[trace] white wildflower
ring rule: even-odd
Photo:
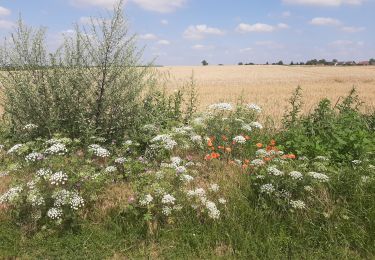
[[[178,174],[182,174],[186,172],[187,171],[185,167],[183,166],[179,166],[177,167],[176,168],[176,173]]]
[[[38,126],[34,124],[28,124],[24,126],[23,129],[24,130],[30,130],[28,131],[38,128]]]
[[[261,125],[259,122],[251,122],[250,125],[251,127],[259,129],[263,129],[262,123]]]
[[[245,131],[250,132],[252,131],[252,127],[248,124],[243,124],[241,128],[241,129]]]
[[[233,140],[235,143],[244,144],[246,143],[246,141],[245,137],[241,136],[237,136],[233,138]]]
[[[217,184],[211,184],[209,188],[210,191],[214,192],[218,192],[219,190],[219,185]]]
[[[262,158],[266,157],[270,154],[264,149],[258,149],[256,152],[256,156]]]
[[[94,155],[98,157],[105,158],[110,156],[110,152],[106,149],[102,147],[101,146],[96,144],[91,144],[93,145],[90,145],[88,149],[89,149],[89,151],[93,152]]]
[[[33,206],[35,207],[44,205],[45,201],[44,199],[39,192],[40,191],[35,190],[31,190],[28,195],[27,197],[27,201]]]
[[[54,198],[54,206],[57,207],[61,207],[68,204],[69,203],[70,195],[71,197],[71,192],[64,189],[60,189],[62,190],[55,191],[52,195],[53,200]]]
[[[184,174],[180,175],[181,182],[182,181],[188,183],[194,180],[194,177],[191,176],[186,174]]]
[[[133,141],[132,140],[128,140],[123,143],[127,146],[131,146],[133,143]]]
[[[329,181],[329,177],[326,175],[321,173],[313,172],[309,172],[308,175],[320,182],[327,182]]]
[[[266,163],[262,160],[260,159],[255,159],[256,160],[252,160],[250,163],[250,165],[257,167],[262,166]]]
[[[10,154],[11,154],[19,150],[23,145],[24,144],[17,144],[15,145],[8,150],[7,153]]]
[[[311,193],[312,192],[315,190],[310,186],[304,186],[304,190]]]
[[[169,206],[164,206],[162,209],[162,213],[166,216],[170,216],[172,212],[172,208],[168,207]]]
[[[314,159],[320,161],[329,161],[329,159],[327,157],[323,156],[318,156]]]
[[[359,165],[363,162],[360,160],[354,160],[351,162],[355,165]]]
[[[117,171],[117,168],[114,166],[109,166],[105,168],[105,173],[112,173]]]
[[[271,166],[267,168],[267,170],[268,174],[276,176],[283,176],[284,174],[285,173],[279,170],[275,167],[273,166]]]
[[[52,171],[50,169],[42,168],[43,169],[39,169],[36,173],[36,177],[37,176],[41,178],[48,179],[50,178],[50,175],[52,175]]]
[[[71,209],[75,210],[79,210],[78,209],[83,207],[84,205],[84,200],[81,196],[77,195],[79,194],[75,192],[71,195],[69,203],[71,208]]]
[[[371,178],[368,176],[362,176],[361,178],[361,182],[364,183],[368,183],[369,182]]]
[[[227,103],[216,103],[218,104],[213,104],[209,106],[210,111],[211,110],[220,111],[229,111],[233,110],[233,108],[231,104]]]
[[[147,206],[153,201],[153,197],[149,194],[147,194],[143,199],[139,201],[140,205],[143,206]]]
[[[65,144],[59,143],[55,143],[50,147],[45,150],[45,154],[55,155],[63,155],[68,152],[67,151]]]
[[[11,203],[15,201],[15,200],[19,198],[20,194],[23,190],[24,189],[20,186],[16,186],[14,187],[9,189],[7,192],[0,196],[0,204],[5,203]]]
[[[271,184],[265,184],[260,187],[260,192],[263,193],[270,194],[274,192],[275,190],[274,186]]]
[[[202,143],[202,136],[198,135],[195,135],[191,136],[191,141],[195,143],[200,144]]]
[[[25,157],[25,160],[28,162],[34,162],[42,160],[44,158],[43,154],[37,152],[33,152],[29,154]]]
[[[65,184],[68,179],[68,178],[67,174],[66,174],[61,171],[60,171],[51,175],[49,178],[51,185],[57,185],[55,186],[63,185]]]
[[[255,104],[247,104],[246,107],[248,109],[258,113],[261,113],[262,111],[261,107]]]
[[[213,219],[219,219],[220,216],[220,212],[217,208],[215,203],[211,201],[207,201],[206,204],[205,204],[208,211],[208,216]]]
[[[156,179],[160,180],[164,178],[164,173],[160,171],[156,172],[155,175]]]
[[[166,135],[166,134],[164,135],[159,135],[155,137],[151,140],[151,143],[159,143],[165,148],[163,149],[169,150],[173,150],[176,145],[177,147],[177,142],[175,140],[174,141],[170,135]]]
[[[47,216],[53,220],[58,220],[62,217],[63,213],[61,209],[57,208],[52,208],[48,210],[47,215]]]
[[[176,199],[171,195],[169,194],[165,194],[167,195],[164,195],[161,202],[164,204],[172,204],[172,205],[174,204]]]
[[[292,207],[292,208],[297,209],[305,209],[306,207],[305,203],[303,201],[299,200],[292,200],[291,199],[290,204]]]
[[[221,204],[225,205],[227,203],[226,199],[222,198],[219,198],[218,202]]]
[[[177,167],[180,165],[181,165],[182,161],[183,160],[179,157],[171,157],[170,161],[171,160],[172,167],[176,168]]]
[[[297,180],[302,180],[303,178],[303,176],[301,172],[295,171],[293,171],[289,173],[289,175],[292,179]]]
[[[124,164],[126,161],[127,160],[123,157],[120,157],[115,159],[115,163],[120,164]]]

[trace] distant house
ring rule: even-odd
[[[368,61],[360,61],[362,62],[358,62],[357,65],[362,66],[369,66],[370,64],[370,62]]]
[[[341,62],[337,62],[336,61],[335,66],[341,66],[345,65],[345,62],[343,62],[339,61]]]

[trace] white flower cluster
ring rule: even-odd
[[[188,190],[187,193],[188,197],[197,197],[200,202],[207,210],[208,212],[208,216],[213,219],[218,219],[220,216],[220,212],[217,208],[216,204],[214,202],[207,200],[205,190],[202,188],[198,188],[194,190]],[[209,187],[215,189],[213,190],[218,190],[219,188],[218,184],[214,184]],[[222,204],[226,203],[225,199],[221,198],[219,202]],[[198,208],[198,205],[191,205],[194,209]]]
[[[180,176],[180,180],[184,182],[188,183],[194,180],[194,177],[190,176],[192,175],[183,174],[181,175]]]
[[[316,180],[320,182],[327,182],[329,181],[329,177],[326,175],[321,173],[313,172],[309,172],[308,175]]]
[[[187,172],[187,168],[186,170],[185,166],[179,166],[177,167],[176,168],[176,173],[178,174],[182,174]]]
[[[308,186],[304,186],[304,190],[311,193],[311,192],[315,191],[314,190],[311,186],[307,185]]]
[[[0,172],[0,178],[3,177],[4,177],[8,176],[10,172],[8,171],[4,171],[6,172]]]
[[[355,165],[359,165],[363,162],[360,160],[354,160],[351,162]]]
[[[219,190],[219,185],[217,184],[212,184],[209,186],[209,190],[213,192],[218,192]]]
[[[260,187],[260,192],[263,193],[270,194],[274,192],[275,190],[274,186],[272,185],[274,184],[265,184]]]
[[[245,144],[246,142],[246,141],[245,137],[241,136],[237,136],[233,138],[233,142],[241,144]]]
[[[263,160],[259,159],[255,159],[251,161],[250,164],[251,165],[257,167],[263,166],[265,163]]]
[[[157,130],[158,132],[158,128],[154,125],[152,124],[147,124],[149,125],[144,125],[143,128],[143,130],[156,132]]]
[[[259,122],[251,122],[250,125],[251,127],[259,129],[263,129],[262,123],[261,125]]]
[[[62,210],[58,208],[52,208],[48,210],[47,215],[47,216],[53,220],[57,220],[61,219],[61,218],[63,214]]]
[[[191,137],[191,141],[195,143],[200,144],[202,143],[202,136],[198,135],[192,135]]]
[[[76,210],[83,207],[84,205],[84,199],[79,195],[77,191],[70,191],[63,189],[53,193],[52,197],[54,200],[54,206],[58,208],[63,207],[61,206],[69,205],[71,209]]]
[[[172,129],[172,133],[173,131],[174,133],[184,135],[188,134],[190,134],[188,133],[193,131],[193,128],[189,126],[184,126],[182,127],[177,127]]]
[[[34,124],[28,124],[24,126],[23,129],[24,130],[28,130],[28,131],[38,128],[38,126]]]
[[[271,154],[264,149],[258,149],[256,152],[256,156],[260,158],[262,158],[266,157],[270,155]]]
[[[207,208],[209,217],[213,219],[219,219],[220,215],[220,211],[218,210],[216,205],[215,203],[211,201],[207,201],[205,204],[206,208]]]
[[[96,144],[93,144],[88,147],[89,151],[93,152],[95,156],[103,158],[109,157],[110,156],[110,152],[106,149],[102,147],[101,146]]]
[[[124,164],[126,161],[127,160],[123,157],[120,157],[115,159],[115,163],[120,164]]]
[[[295,209],[305,209],[306,207],[305,203],[303,201],[299,200],[291,200],[290,203],[291,207]]]
[[[25,157],[25,160],[28,162],[34,162],[39,161],[44,159],[44,158],[43,154],[37,152],[33,152],[29,154]]]
[[[112,173],[117,171],[117,168],[114,166],[109,166],[105,168],[105,173]]]
[[[255,112],[259,113],[263,112],[262,111],[261,107],[255,104],[247,104],[246,107],[248,109]]]
[[[60,171],[53,174],[49,177],[49,182],[50,180],[51,185],[57,185],[55,186],[64,185],[68,179],[68,175],[61,171]]]
[[[216,103],[218,104],[213,104],[209,106],[210,111],[211,110],[220,111],[229,111],[233,110],[233,108],[231,104],[229,103]]]
[[[303,178],[303,174],[301,172],[295,171],[293,171],[289,173],[289,175],[292,179],[297,180],[302,180]]]
[[[168,206],[164,206],[162,209],[162,213],[166,216],[170,216],[172,212],[172,208]]]
[[[19,150],[23,145],[24,144],[17,144],[15,145],[8,150],[7,153],[7,154],[11,154]]]
[[[164,204],[170,204],[174,205],[176,200],[174,196],[173,198],[173,196],[169,194],[165,194],[162,199],[161,202]]]
[[[74,210],[78,210],[78,209],[83,207],[84,205],[84,199],[76,193],[73,193],[70,198],[70,199],[69,203],[71,208]]]
[[[3,150],[4,149],[4,145],[0,144],[0,150]]]
[[[176,168],[181,165],[182,161],[182,160],[181,158],[177,156],[178,157],[171,157],[171,166],[172,168]]]
[[[328,158],[324,156],[317,156],[315,159],[315,160],[320,161],[329,161],[329,158]]]
[[[49,179],[52,174],[52,171],[50,169],[42,168],[43,169],[39,169],[36,173],[36,176],[44,179]]]
[[[68,151],[65,145],[66,144],[58,143],[54,143],[54,144],[45,150],[45,154],[56,155],[63,155],[67,153]]]
[[[245,131],[250,132],[252,131],[252,127],[248,124],[243,124],[241,128],[241,129]]]
[[[142,206],[146,206],[151,205],[149,204],[153,201],[153,197],[149,194],[147,194],[143,199],[139,201],[139,204]]]
[[[284,174],[285,173],[279,170],[274,166],[271,166],[267,168],[267,170],[268,174],[276,176],[283,176]]]
[[[5,203],[11,203],[17,199],[22,191],[23,191],[23,188],[20,186],[16,186],[14,187],[9,189],[7,192],[0,196],[0,204]]]
[[[133,141],[132,140],[128,140],[124,142],[124,145],[129,146],[133,145]]]
[[[160,143],[164,149],[169,150],[173,150],[174,147],[177,146],[177,142],[175,140],[174,141],[170,135],[165,134],[163,135],[159,135],[155,137],[151,140],[151,143]]]
[[[28,195],[27,200],[30,203],[35,207],[44,205],[45,201],[43,197],[39,192],[40,191],[33,189],[35,190],[31,190]]]
[[[225,205],[227,203],[226,199],[222,198],[219,198],[218,202],[221,204]]]

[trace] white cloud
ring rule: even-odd
[[[283,0],[283,3],[288,4],[302,5],[319,6],[332,6],[330,7],[340,6],[345,4],[352,5],[360,5],[366,0]]]
[[[284,46],[278,43],[271,41],[258,41],[254,44],[257,46],[260,46],[264,48],[275,49],[280,49],[284,48]]]
[[[194,44],[191,48],[195,50],[210,50],[214,48],[215,47],[211,45],[207,45],[197,44],[195,46]]]
[[[185,4],[187,0],[125,0],[124,3],[132,2],[144,9],[157,12],[164,13],[172,12],[181,7]],[[109,9],[113,8],[120,0],[70,0],[71,4],[78,7],[95,6],[101,7]]]
[[[10,21],[4,20],[0,20],[0,29],[11,29],[14,25],[15,27],[15,23]]]
[[[290,27],[287,24],[281,23],[275,26],[267,24],[261,23],[249,24],[243,23],[241,23],[237,26],[236,31],[240,33],[257,32],[272,32],[278,29],[286,29]]]
[[[202,25],[190,26],[185,30],[183,34],[184,38],[191,39],[203,39],[205,36],[210,35],[222,35],[226,34],[221,30],[217,28],[206,26],[208,25],[202,24]]]
[[[291,12],[290,11],[286,11],[282,13],[282,17],[286,18],[291,16]]]
[[[165,19],[164,19],[160,21],[162,25],[168,25],[169,23],[169,21]]]
[[[139,38],[143,40],[156,40],[157,38],[157,36],[151,33],[149,33],[145,34],[139,35]]]
[[[338,20],[333,18],[325,17],[315,17],[317,18],[313,18],[310,22],[310,24],[314,25],[323,26],[337,26],[341,24],[342,23]]]
[[[170,45],[170,41],[166,40],[159,40],[157,43],[157,44],[162,45]]]
[[[344,26],[346,27],[342,27],[341,30],[345,32],[352,33],[360,32],[365,30],[365,27],[360,27],[348,26]]]
[[[356,41],[346,40],[337,40],[335,41],[330,43],[329,45],[331,46],[344,48],[349,47],[360,47],[364,45],[364,42],[360,41],[354,42]]]
[[[11,14],[11,11],[8,9],[4,7],[0,6],[0,16],[7,16]]]
[[[249,47],[241,49],[240,48],[240,52],[248,52],[253,50],[253,48]]]
[[[166,13],[175,11],[175,10],[184,6],[187,0],[131,0],[142,8],[147,10],[154,11],[162,13]]]

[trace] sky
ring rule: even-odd
[[[177,0],[126,0],[124,8],[132,34],[136,33],[139,47],[144,49],[144,60],[153,60],[160,65],[199,65],[203,58],[211,64],[235,64],[239,62],[270,63],[282,60],[286,63],[305,61],[311,59],[336,59],[344,61],[363,61],[375,57],[375,0]],[[34,26],[46,26],[48,30],[47,39],[50,48],[56,48],[62,41],[62,34],[72,29],[75,22],[84,24],[88,17],[108,13],[117,0],[0,0],[0,36],[9,35],[20,14],[27,24]]]

